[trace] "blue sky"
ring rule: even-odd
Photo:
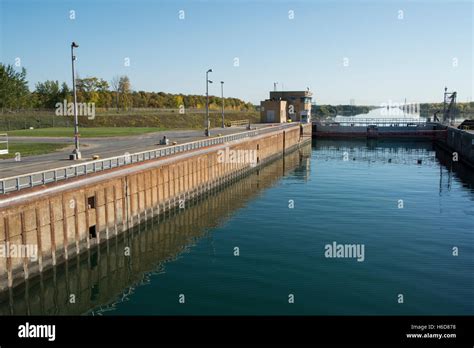
[[[473,100],[473,3],[469,1],[277,1],[266,0],[242,1],[78,0],[0,0],[0,61],[11,65],[20,57],[32,90],[36,82],[48,79],[71,82],[70,42],[74,40],[81,45],[77,51],[77,72],[81,77],[98,76],[110,81],[113,76],[125,74],[130,77],[133,89],[191,94],[205,94],[205,71],[211,67],[214,72],[209,76],[216,82],[225,80],[225,94],[256,103],[266,98],[276,81],[278,89],[301,90],[310,87],[318,104],[335,103],[378,104],[391,102],[433,102],[442,100],[444,86],[457,91],[459,101]],[[220,83],[210,86],[210,94],[220,95]],[[75,20],[70,19],[70,10],[75,10]],[[184,10],[185,18],[179,19],[179,10]],[[124,66],[126,57],[130,59],[130,66]],[[240,66],[234,65],[236,57]]]

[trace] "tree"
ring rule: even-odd
[[[181,108],[179,107],[184,106],[184,102],[183,97],[182,95],[178,95],[174,96],[174,107],[177,108]]]
[[[129,78],[125,75],[124,75],[120,77],[118,85],[118,89],[121,96],[121,101],[122,107],[125,111],[129,108],[130,104],[130,97],[131,87]]]
[[[64,101],[61,98],[61,93],[58,81],[48,80],[44,82],[38,82],[35,86],[35,92],[37,99],[37,105],[38,107],[51,109],[55,108],[56,103]]]
[[[26,70],[22,68],[21,72],[17,72],[12,65],[5,65],[0,62],[0,108],[5,109],[18,109],[27,106],[30,93],[27,85],[26,76]]]
[[[206,98],[202,95],[191,95],[175,94],[160,92],[132,91],[130,80],[126,75],[114,77],[110,83],[97,77],[76,78],[76,89],[78,102],[93,102],[98,107],[108,108],[115,105],[118,112],[120,108],[125,110],[133,106],[147,108],[178,108],[183,105],[190,109],[194,108],[203,109],[206,103]],[[25,69],[17,72],[13,66],[8,66],[0,63],[0,109],[17,109],[28,106],[53,109],[58,102],[62,102],[66,99],[69,103],[73,99],[71,90],[65,82],[61,84],[57,81],[49,80],[37,83],[33,94],[28,90]],[[232,110],[254,110],[253,105],[236,98],[225,98],[225,108]],[[210,106],[212,110],[220,109],[222,102],[220,97],[210,96]]]
[[[101,95],[108,92],[109,87],[108,82],[102,79],[95,77],[89,77],[81,79],[80,78],[76,79],[76,84],[78,93],[85,102],[89,102],[97,104],[104,99]],[[102,106],[101,104],[97,106]]]
[[[114,76],[111,82],[111,86],[113,91],[114,91],[116,96],[115,101],[116,99],[116,103],[117,113],[119,110],[119,89],[120,83],[119,85],[120,79],[120,77],[118,76]]]
[[[60,94],[61,100],[65,100],[65,98],[68,102],[72,100],[71,91],[68,86],[64,81],[61,86],[61,89]]]

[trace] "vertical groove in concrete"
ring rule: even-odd
[[[76,250],[76,254],[79,254],[80,252],[80,240],[79,221],[79,211],[78,202],[77,198],[74,198],[73,203],[74,201],[74,214],[75,238]]]
[[[68,229],[66,205],[66,203],[64,199],[64,195],[61,195],[62,214],[63,216],[63,236],[64,254],[65,260],[68,260],[68,245],[69,247],[68,240]]]
[[[12,262],[10,254],[9,253],[7,254],[6,265],[7,269],[8,287],[12,288],[11,287],[13,283],[12,268]],[[4,229],[6,245],[8,248],[8,243],[10,239],[9,226],[9,218],[7,214],[4,218]]]
[[[117,206],[117,198],[116,187],[114,184],[113,189],[113,216],[114,230],[114,234],[116,237],[118,233],[117,222],[117,215],[118,211]]]
[[[47,259],[42,257],[47,251],[49,242],[46,234],[50,233],[51,241],[51,254],[53,267],[57,264],[64,248],[64,259],[68,260],[69,244],[75,238],[75,249],[78,256],[85,243],[90,254],[91,243],[88,229],[95,224],[96,234],[95,244],[99,244],[101,240],[108,240],[113,236],[109,231],[113,222],[115,234],[118,235],[118,225],[122,224],[121,232],[134,234],[133,227],[140,223],[144,214],[145,220],[156,213],[169,215],[176,209],[180,209],[183,202],[186,208],[191,200],[202,201],[208,196],[212,196],[219,185],[225,185],[235,179],[241,177],[251,169],[248,163],[219,163],[217,149],[213,152],[204,153],[198,152],[180,161],[169,161],[155,167],[149,167],[141,171],[130,172],[122,177],[103,181],[53,195],[42,197],[38,194],[38,199],[26,204],[7,208],[4,217],[5,241],[13,241],[21,233],[22,242],[29,241],[31,236],[37,240],[40,251],[38,263],[40,270],[45,269]],[[255,139],[250,138],[244,142],[229,143],[219,148],[228,147],[234,150],[248,150],[257,151],[258,163],[263,163],[273,156],[278,156],[299,143],[301,139],[298,128]],[[9,283],[13,282],[17,269],[22,265],[9,261]],[[88,196],[95,197],[95,206],[92,210],[88,208]],[[74,199],[74,209],[69,209],[67,203],[71,192]],[[34,234],[32,216],[36,213],[36,238]],[[38,201],[45,200],[46,210]],[[47,219],[48,211],[50,224],[48,232]],[[78,202],[84,202],[84,211],[82,212],[82,204]],[[58,233],[62,226],[62,235]],[[82,231],[86,240],[82,240]],[[28,271],[33,273],[33,266]],[[74,234],[71,232],[74,224]]]
[[[49,202],[49,206],[50,224],[51,244],[51,251],[52,263],[54,267],[56,264],[56,249],[55,228],[55,217],[53,205],[50,199]]]
[[[89,216],[88,199],[88,195],[86,190],[85,192],[84,197],[85,207],[84,205],[85,211],[85,232],[86,246],[88,250],[90,249],[90,245],[89,230],[90,227]]]
[[[99,202],[97,192],[94,191],[95,209],[95,222],[96,240],[96,244],[100,244],[100,239],[101,241],[100,234],[101,234],[100,225]]]
[[[35,207],[36,229],[36,230],[38,250],[38,260],[39,272],[42,272],[43,268],[43,254],[42,241],[42,237],[41,239],[42,234],[40,214],[39,208],[38,206]]]
[[[25,218],[25,213],[21,211],[20,215],[21,233],[21,237],[22,245],[27,245],[26,237]],[[23,263],[24,279],[28,279],[29,274],[28,263],[28,256],[26,252],[23,258]]]
[[[122,228],[122,232],[124,232],[128,226],[128,219],[126,219],[127,214],[126,213],[126,195],[127,193],[126,186],[125,182],[126,178],[122,178],[121,180],[122,184]]]
[[[104,192],[105,210],[105,226],[106,240],[110,239],[109,238],[109,219],[108,206],[108,202],[107,187],[104,187],[103,192]]]

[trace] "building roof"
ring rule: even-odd
[[[289,95],[293,94],[298,95],[304,94],[302,95],[312,96],[313,94],[311,91],[307,90],[304,90],[300,91],[270,91],[270,95],[275,94],[284,94]]]

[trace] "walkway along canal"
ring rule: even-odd
[[[5,257],[0,258],[0,284],[2,288],[13,288],[26,280],[85,252],[89,253],[92,247],[133,228],[142,222],[176,208],[185,209],[188,204],[203,194],[263,165],[269,161],[310,141],[311,135],[311,125],[304,125],[301,133],[300,124],[277,127],[272,131],[252,133],[249,137],[196,149],[189,150],[157,159],[152,159],[99,172],[6,194],[0,198],[0,240],[4,246]],[[239,160],[232,156],[222,156],[223,152],[242,152],[255,151],[256,155],[244,158],[256,158],[256,162]]]
[[[207,237],[211,229],[222,224],[231,217],[233,213],[270,187],[289,172],[302,165],[308,166],[311,145],[307,142],[282,158],[278,158],[265,165],[245,172],[241,172],[221,185],[191,199],[186,204],[185,208],[176,207],[154,217],[108,239],[98,247],[97,245],[59,265],[23,283],[16,288],[4,291],[0,298],[0,315],[20,315],[24,314],[41,315],[76,315],[85,313],[94,308],[94,314],[100,314],[110,311],[117,301],[121,302],[126,300],[136,287],[147,283],[150,277],[161,272],[167,263],[175,260],[195,244],[200,239]],[[128,247],[131,252],[126,257],[124,252]]]

